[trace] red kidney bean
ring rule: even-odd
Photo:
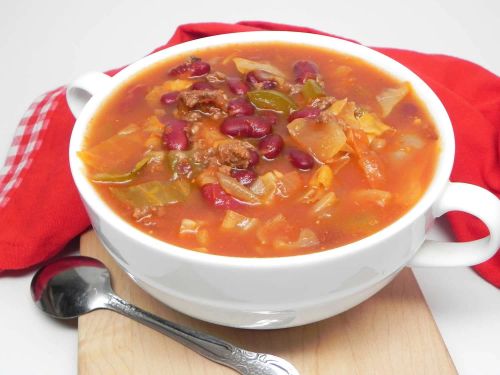
[[[169,92],[161,96],[160,101],[163,104],[167,105],[172,104],[176,102],[179,95],[179,91],[171,91],[173,92]]]
[[[186,63],[184,63],[172,69],[171,69],[168,74],[170,76],[177,76],[186,74],[189,70],[189,68],[190,64]]]
[[[284,144],[283,138],[277,134],[270,134],[265,137],[260,141],[259,145],[259,149],[262,155],[268,159],[273,159],[277,157],[280,153],[283,148]]]
[[[210,72],[211,68],[209,64],[200,60],[196,61],[194,61],[191,65],[190,72],[191,72],[190,76],[193,77],[199,77],[207,74]]]
[[[239,207],[241,204],[233,197],[225,192],[219,184],[215,183],[211,183],[202,186],[201,189],[202,196],[211,204],[216,207],[228,209],[233,209]]]
[[[295,74],[297,83],[304,83],[308,79],[315,79],[317,76],[319,71],[317,65],[310,61],[303,60],[295,63],[293,67],[294,74]]]
[[[274,79],[273,75],[262,70],[256,70],[249,72],[246,76],[246,81],[252,85],[252,86],[256,86],[257,83],[261,84],[262,88],[265,89],[271,89],[276,88],[278,84],[277,83]]]
[[[259,113],[263,119],[264,118],[267,121],[273,126],[274,124],[275,126],[278,121],[279,117],[277,113],[271,110],[261,110]]]
[[[249,151],[250,155],[248,166],[249,168],[254,166],[258,164],[260,160],[260,157],[258,153],[254,150],[251,150]]]
[[[242,97],[238,97],[229,101],[227,109],[230,116],[247,115],[253,115],[255,111],[255,108],[249,101]]]
[[[190,62],[186,62],[170,70],[168,74],[174,77],[179,76],[198,77],[205,75],[209,73],[211,68],[209,64],[198,59],[194,59]]]
[[[232,92],[237,95],[245,95],[249,90],[249,89],[248,85],[239,78],[235,78],[233,77],[227,79],[228,86],[231,92]]]
[[[187,122],[182,120],[173,119],[165,121],[166,125],[165,131],[163,135],[163,143],[165,147],[169,150],[184,150],[188,149],[189,145],[189,141],[186,132]]]
[[[204,81],[197,81],[199,82],[195,82],[190,88],[192,90],[210,90],[214,89],[214,87],[211,83]]]
[[[252,121],[250,121],[251,132],[250,133],[250,137],[255,138],[261,138],[271,133],[272,129],[272,124],[266,119],[262,117],[259,117],[255,116]]]
[[[226,118],[220,126],[220,130],[223,134],[235,137],[241,137],[260,138],[270,133],[272,129],[272,125],[267,121],[261,117],[255,116],[239,116],[237,117],[232,117]]]
[[[246,81],[251,84],[254,85],[260,82],[256,74],[255,75],[255,71],[250,71],[252,72],[247,73],[246,77]]]
[[[317,118],[320,114],[320,109],[313,107],[307,106],[303,108],[302,108],[291,113],[288,119],[289,123],[290,122],[298,118],[308,118],[312,119]]]
[[[257,176],[257,175],[254,171],[246,169],[245,170],[241,169],[232,169],[230,173],[231,177],[237,179],[239,183],[246,186],[250,185],[256,180]]]
[[[289,153],[289,159],[292,165],[297,168],[303,170],[307,170],[312,169],[315,163],[314,158],[309,154],[300,150],[295,149],[291,149]]]
[[[251,128],[246,116],[242,116],[240,117],[232,117],[226,118],[220,126],[220,130],[223,134],[235,137],[249,137],[251,132]]]

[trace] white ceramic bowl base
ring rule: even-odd
[[[205,38],[175,46],[142,59],[131,65],[112,78],[100,73],[89,73],[69,86],[67,94],[68,104],[77,118],[70,145],[70,164],[74,180],[97,233],[106,248],[120,265],[144,290],[171,307],[196,318],[233,327],[264,329],[289,327],[314,322],[342,312],[365,300],[389,283],[404,266],[461,266],[477,264],[493,257],[500,244],[500,202],[494,195],[477,186],[448,182],[454,157],[454,136],[449,118],[441,102],[427,85],[409,70],[393,60],[375,51],[353,43],[324,36],[287,32],[249,32]],[[354,243],[323,252],[293,257],[256,259],[217,256],[183,249],[158,240],[139,231],[117,215],[102,201],[85,176],[85,168],[76,155],[80,148],[88,123],[101,104],[116,88],[147,67],[176,55],[214,46],[275,41],[318,46],[364,59],[400,80],[410,82],[417,94],[426,105],[440,133],[442,150],[433,181],[417,205],[401,218],[381,231]],[[491,236],[467,243],[434,242],[426,240],[426,233],[436,217],[453,210],[463,211],[479,217],[488,227]]]

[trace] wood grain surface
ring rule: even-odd
[[[402,375],[409,374],[442,375],[457,373],[411,270],[406,269],[399,274],[393,282],[373,297],[356,307],[342,314],[315,324],[294,328],[268,331],[244,330],[218,326],[193,319],[166,307],[144,292],[124,273],[103,249],[92,230],[81,237],[81,253],[101,260],[111,269],[114,290],[123,298],[145,309],[170,320],[213,334],[251,351],[264,352],[280,356],[292,362],[302,375],[343,375],[360,374]],[[236,374],[232,370],[211,362],[172,340],[131,320],[109,311],[97,311],[79,318],[79,338],[78,369],[80,375],[122,375],[129,374],[152,375],[211,375]]]

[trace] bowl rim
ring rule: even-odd
[[[70,169],[75,183],[83,201],[101,220],[103,219],[117,231],[141,243],[148,249],[188,261],[210,265],[252,268],[300,267],[310,263],[323,262],[328,259],[335,259],[366,251],[409,226],[427,211],[443,192],[448,182],[454,160],[455,148],[453,129],[448,114],[438,97],[424,81],[409,69],[391,58],[377,51],[353,42],[328,36],[300,32],[280,31],[253,31],[206,37],[176,45],[154,53],[140,59],[126,67],[111,78],[110,85],[93,96],[85,106],[77,118],[71,136],[69,150]],[[120,86],[152,65],[194,51],[209,48],[230,45],[269,43],[274,42],[318,47],[358,58],[399,80],[410,82],[416,95],[427,109],[429,115],[438,129],[440,137],[440,152],[433,177],[425,193],[413,207],[397,220],[378,231],[357,241],[337,247],[308,254],[279,257],[263,258],[237,257],[203,253],[178,246],[155,238],[139,230],[115,213],[100,197],[84,173],[84,165],[77,156],[77,152],[82,146],[88,123],[104,101]]]

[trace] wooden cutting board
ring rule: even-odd
[[[362,304],[342,314],[321,322],[301,327],[268,331],[245,330],[223,327],[195,320],[170,309],[149,296],[133,283],[104,250],[92,230],[81,237],[81,254],[97,258],[104,262],[111,270],[113,286],[118,295],[149,311],[176,322],[210,333],[251,351],[271,353],[282,357],[292,362],[302,375],[381,374],[385,375],[456,374],[454,366],[411,270],[405,268],[390,285]],[[236,374],[232,370],[209,361],[168,338],[131,320],[109,311],[97,311],[79,318],[79,338],[78,369],[80,375],[124,375],[128,374],[153,375],[211,375]]]

